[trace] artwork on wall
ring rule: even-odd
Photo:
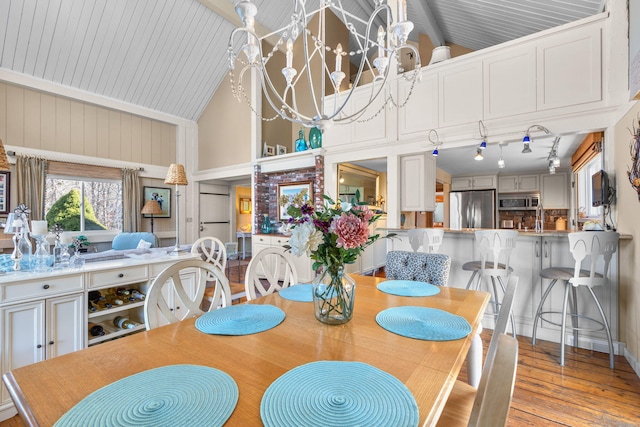
[[[9,212],[10,198],[10,172],[0,172],[0,214],[6,214]]]
[[[250,214],[251,212],[251,199],[249,198],[240,198],[239,203],[239,208],[240,214]]]
[[[313,200],[312,196],[312,181],[307,182],[297,183],[286,183],[278,185],[278,203],[279,207],[278,214],[281,221],[290,218],[287,212],[288,207],[293,203],[297,205],[301,205]]]
[[[154,215],[155,218],[171,218],[171,189],[167,188],[151,187],[146,187],[145,185],[143,194],[144,198],[144,204],[149,200],[153,200],[157,201],[160,206],[162,210],[161,214]],[[145,217],[150,217],[150,215],[142,215]]]
[[[276,146],[277,150],[277,155],[282,155],[287,153],[287,147],[282,145],[278,145]]]

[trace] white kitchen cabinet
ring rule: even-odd
[[[566,172],[558,172],[552,175],[551,174],[541,175],[541,192],[542,204],[545,209],[570,209],[570,200],[569,195],[570,191],[569,178],[569,174]]]
[[[438,78],[436,73],[429,74],[426,69],[422,69],[422,81],[414,83],[412,94],[404,107],[398,109],[397,115],[399,139],[406,139],[412,137],[426,137],[430,129],[438,128]],[[412,82],[402,78],[398,80],[399,98],[401,101],[405,99],[412,88]]]
[[[497,175],[484,175],[482,176],[474,176],[456,177],[452,177],[451,186],[452,191],[468,190],[489,189],[496,189],[497,179]]]
[[[483,58],[484,90],[484,119],[490,119],[511,116],[519,114],[534,112],[536,108],[536,53],[535,46],[531,45],[523,46],[518,49],[510,49],[507,53],[501,50],[499,54],[491,55]]]
[[[558,33],[553,37],[541,38],[537,45],[537,100],[538,110],[542,110],[594,102],[602,100],[602,30],[599,25],[575,29],[565,33]]]
[[[534,192],[540,190],[539,181],[539,174],[530,174],[528,175],[517,175],[499,176],[498,183],[498,189],[500,193],[511,192]]]
[[[289,238],[284,236],[274,235],[259,234],[252,237],[252,253],[256,254],[263,249],[273,247],[282,247],[288,244]],[[301,283],[311,283],[316,274],[312,269],[312,260],[306,255],[299,256],[291,255],[298,277],[298,281]]]
[[[75,351],[84,348],[84,340],[86,328],[83,315],[85,311],[84,296],[82,292],[74,294],[42,299],[29,302],[6,305],[0,309],[0,341],[2,345],[2,353],[1,357],[2,373],[27,365]],[[0,406],[11,405],[11,399],[6,388],[2,386]]]
[[[434,158],[429,153],[424,152],[420,153],[400,156],[400,201],[401,211],[434,211],[436,206],[435,199],[435,185],[436,163]]]
[[[458,65],[456,68],[451,68],[444,72],[439,73],[439,107],[440,114],[439,119],[440,127],[452,126],[467,123],[477,123],[478,119],[483,117],[483,69],[481,60],[477,60]]]

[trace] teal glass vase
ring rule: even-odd
[[[306,140],[304,138],[304,129],[300,129],[298,138],[295,142],[295,151],[297,152],[304,151],[308,149],[308,145]]]
[[[322,145],[322,132],[316,127],[310,129],[309,134],[309,144],[312,150],[313,149],[320,148]]]
[[[264,214],[264,219],[261,226],[261,230],[263,234],[270,234],[271,232],[271,223],[268,215],[266,214]]]

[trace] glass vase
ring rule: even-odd
[[[315,317],[321,322],[334,325],[343,324],[349,321],[353,314],[355,295],[356,283],[344,270],[343,264],[336,266],[324,266],[321,274],[315,278],[312,284],[313,291],[312,293]]]

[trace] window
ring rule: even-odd
[[[601,170],[602,166],[601,154],[598,154],[576,172],[577,192],[579,215],[582,218],[599,218],[603,214],[601,206],[597,207],[592,207],[592,175]]]
[[[85,178],[64,176],[48,175],[46,180],[45,195],[45,210],[46,218],[50,225],[58,223],[67,231],[115,230],[121,232],[123,219],[122,204],[122,182],[114,180]]]

